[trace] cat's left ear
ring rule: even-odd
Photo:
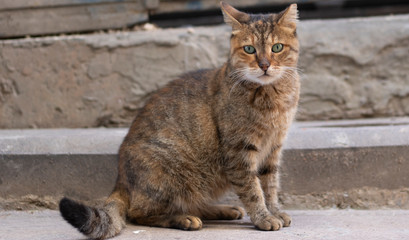
[[[298,15],[297,4],[291,4],[291,5],[277,15],[276,20],[277,24],[283,27],[287,27],[295,30],[298,20]]]
[[[247,22],[250,20],[250,16],[247,14],[236,9],[230,5],[224,2],[220,2],[221,9],[223,13],[225,23],[230,24],[228,25],[232,26],[233,31],[238,30],[239,30],[242,24]]]

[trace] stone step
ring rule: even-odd
[[[143,105],[147,95],[186,71],[192,71],[202,68],[214,68],[222,65],[228,57],[231,28],[225,24],[220,26],[128,31],[6,40],[0,40],[0,128],[85,128],[105,126],[114,127],[127,127],[133,119],[139,106]],[[402,15],[364,18],[300,21],[297,31],[300,42],[300,53],[299,66],[302,82],[300,103],[297,118],[301,120],[317,120],[355,118],[409,116],[408,54],[409,46],[409,14]]]
[[[341,207],[369,208],[382,206],[391,207],[409,208],[409,124],[409,117],[398,118],[313,122],[296,122],[291,128],[283,154],[281,179],[282,193],[280,198],[284,205],[291,208],[315,208],[336,206]],[[120,144],[128,129],[117,129],[96,128],[92,129],[46,129],[0,130],[0,196],[3,208],[13,208],[20,203],[28,205],[42,205],[54,209],[56,201],[63,195],[82,200],[89,200],[102,198],[108,195],[112,189],[117,175],[117,152]],[[233,198],[229,197],[224,201],[237,201]]]

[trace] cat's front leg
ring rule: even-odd
[[[242,202],[252,221],[258,229],[265,230],[273,230],[275,231],[281,229],[283,226],[283,221],[279,218],[270,213],[266,206],[262,188],[258,177],[256,173],[254,173],[240,169],[235,171],[229,171],[228,177],[236,192]]]
[[[291,223],[291,217],[284,212],[280,211],[278,200],[279,180],[279,158],[281,154],[281,150],[282,149],[278,148],[273,150],[268,159],[266,163],[260,168],[258,173],[260,181],[265,198],[265,203],[268,209],[273,215],[282,220],[284,227],[288,227]]]

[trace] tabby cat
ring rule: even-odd
[[[135,224],[191,230],[202,229],[202,220],[222,219],[226,220],[241,219],[245,213],[241,207],[211,204],[231,188],[238,196],[256,228],[263,230],[278,230],[291,224],[291,218],[279,209],[277,193],[279,186],[279,165],[282,146],[297,109],[300,85],[297,70],[299,45],[296,32],[298,13],[296,3],[277,14],[259,15],[246,14],[221,1],[221,7],[225,22],[232,27],[231,46],[228,61],[220,68],[189,73],[171,82],[151,96],[144,107],[140,110],[119,150],[119,170],[116,186],[102,208],[89,207],[67,198],[61,199],[60,210],[63,218],[90,238],[103,239],[115,236],[124,228],[126,219]]]

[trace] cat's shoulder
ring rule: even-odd
[[[189,90],[194,91],[195,89],[200,90],[198,89],[203,90],[207,88],[209,84],[210,80],[211,82],[215,77],[217,73],[217,69],[201,69],[199,70],[187,72],[181,75],[177,78],[169,82],[165,87],[166,88],[175,88]]]
[[[187,72],[181,75],[180,78],[181,79],[187,81],[204,81],[208,80],[211,75],[213,75],[216,70],[217,69],[199,69],[199,70]]]

